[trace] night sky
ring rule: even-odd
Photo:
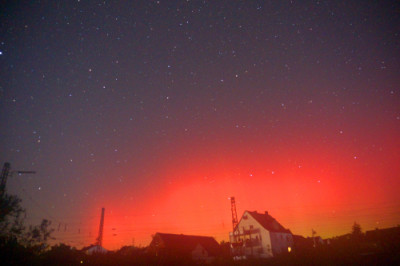
[[[14,175],[8,179],[7,191],[22,198],[27,212],[27,223],[37,224],[44,218],[51,220],[56,241],[79,247],[94,243],[98,232],[101,208],[105,207],[104,248],[115,249],[127,244],[147,245],[156,232],[193,234],[214,236],[218,241],[227,239],[232,228],[229,196],[236,196],[238,216],[245,210],[267,211],[293,233],[310,237],[312,228],[323,238],[350,232],[354,222],[360,223],[363,230],[396,226],[400,220],[400,3],[396,1],[173,1],[79,1],[2,1],[0,12],[0,121],[2,130],[0,141],[0,163],[10,162],[13,170],[36,170],[36,175]]]

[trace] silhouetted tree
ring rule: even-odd
[[[221,256],[224,257],[228,257],[229,259],[231,250],[230,247],[230,242],[225,242],[223,239],[220,243],[221,252]]]
[[[55,245],[41,256],[41,263],[44,265],[77,265],[82,264],[86,256],[83,252],[79,251],[72,247],[61,243],[62,244]]]
[[[2,193],[0,196],[0,237],[4,240],[9,240],[18,238],[22,234],[24,230],[23,221],[25,217],[25,210],[21,206],[21,199],[16,196],[12,195],[8,195],[7,193]]]
[[[360,224],[359,224],[356,222],[355,222],[352,227],[352,230],[351,235],[352,239],[357,241],[361,240],[361,239],[363,235]]]
[[[51,239],[54,239],[51,235],[54,230],[54,229],[50,228],[51,224],[51,222],[46,219],[43,219],[40,225],[34,226],[30,226],[28,231],[26,232],[24,237],[23,244],[27,247],[31,249],[36,253],[40,253],[44,251],[47,247],[47,241]]]
[[[33,254],[26,249],[21,243],[25,228],[23,224],[23,221],[25,217],[25,210],[21,206],[21,200],[16,196],[5,193],[0,193],[0,261],[2,265],[26,265],[32,263]]]
[[[10,254],[15,254],[15,258],[22,257],[18,254],[26,254],[23,256],[27,257],[27,253],[32,254],[37,254],[44,250],[47,246],[47,242],[51,237],[52,229],[50,229],[51,222],[44,219],[39,226],[30,226],[27,231],[24,225],[25,211],[21,205],[21,199],[14,195],[9,195],[6,193],[0,193],[0,249],[5,252],[1,254],[1,257],[7,256],[10,257]]]

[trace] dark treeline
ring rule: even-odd
[[[63,244],[58,244],[39,254],[27,248],[21,246],[16,242],[13,246],[10,242],[7,247],[2,246],[0,256],[3,265],[185,265],[202,264],[201,262],[193,261],[190,257],[180,256],[155,256],[147,252],[146,248],[124,247],[117,251],[104,254],[98,254],[88,255],[81,251]],[[270,259],[250,259],[239,261],[235,261],[227,254],[217,257],[210,265],[400,265],[400,253],[387,250],[383,250],[378,253],[363,253],[361,248],[350,243],[342,245],[319,246],[305,252],[299,253],[286,254]]]

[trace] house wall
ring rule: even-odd
[[[263,256],[260,256],[264,258],[272,257],[273,255],[272,248],[271,235],[269,231],[263,228],[262,229],[262,240]]]
[[[289,246],[292,250],[294,244],[292,235],[288,233],[274,232],[270,232],[272,247],[272,251],[273,255],[284,253],[290,251],[288,250]]]
[[[213,261],[215,257],[209,256],[207,251],[202,245],[198,244],[194,250],[192,252],[192,259],[196,261],[203,261],[208,263]]]
[[[161,237],[157,234],[156,234],[153,238],[150,244],[149,243],[148,251],[156,255],[157,256],[162,255],[159,253],[163,253],[165,246],[164,242]]]

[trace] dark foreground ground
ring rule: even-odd
[[[147,253],[144,248],[136,248],[132,247],[119,251],[106,254],[89,255],[64,245],[59,245],[44,252],[38,253],[19,246],[15,246],[3,247],[0,251],[0,265],[202,265],[206,263],[194,261],[187,257],[181,256],[155,256]],[[400,265],[400,252],[396,250],[390,250],[386,251],[361,253],[352,249],[345,248],[341,249],[323,248],[317,248],[311,250],[283,255],[275,258],[262,260],[258,259],[251,259],[240,261],[235,261],[226,254],[216,258],[210,265]]]

